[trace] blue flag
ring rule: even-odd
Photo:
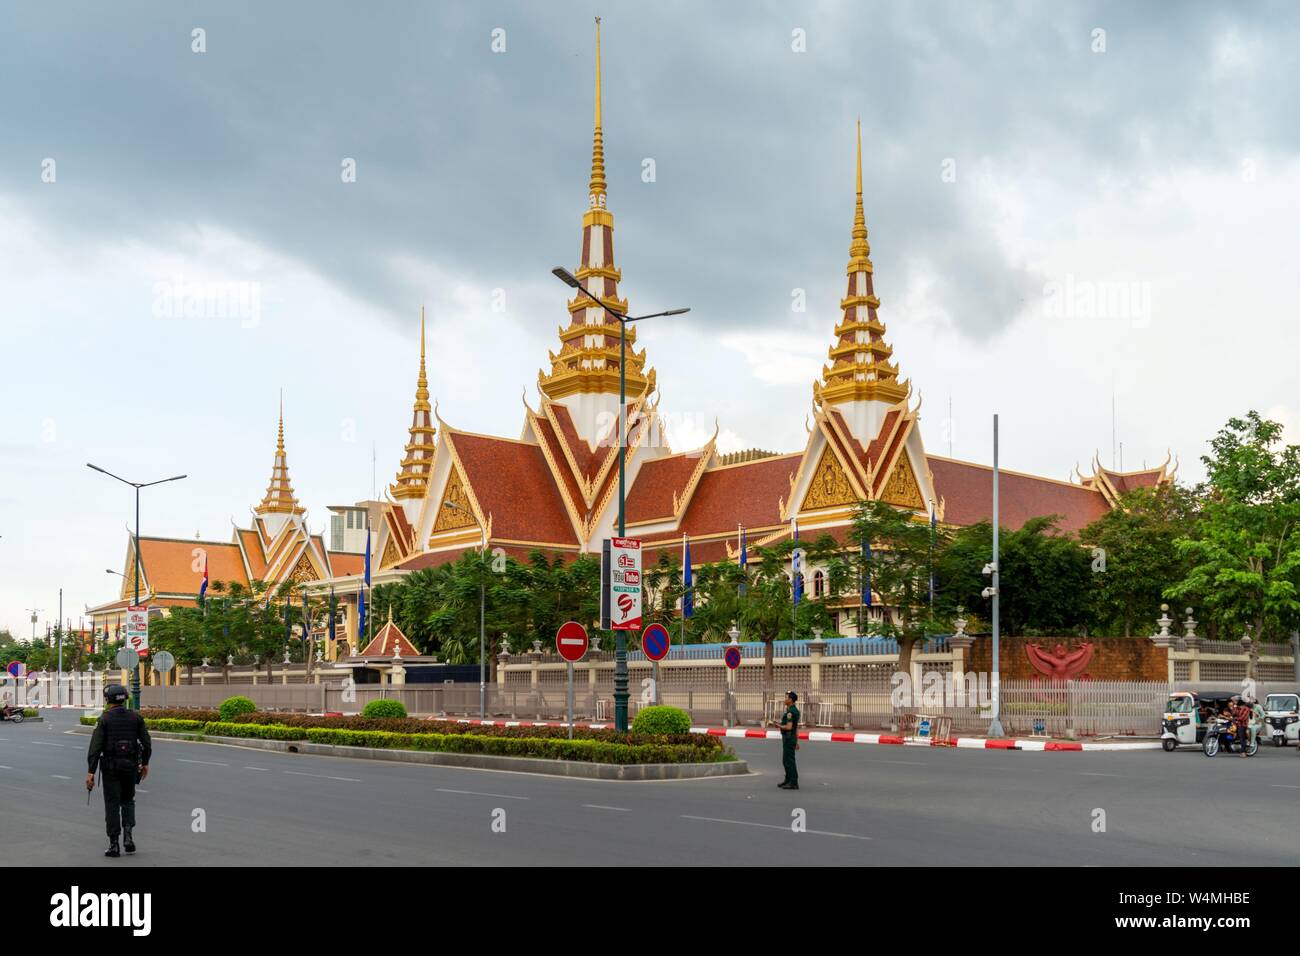
[[[937,513],[934,509],[932,503],[930,515],[930,534],[929,562],[930,566],[929,573],[929,603],[933,605],[935,593],[935,578],[933,560],[935,537],[937,526]]]
[[[683,619],[693,617],[693,581],[690,552],[689,536],[683,535],[683,585],[682,608]]]
[[[367,588],[371,585],[371,534],[369,525],[367,523],[367,536],[364,557],[364,583]]]
[[[198,603],[201,608],[205,606],[205,597],[209,585],[208,562],[207,556],[205,552],[204,559],[204,566],[202,579],[198,597]]]
[[[358,592],[358,629],[357,636],[358,648],[363,644],[366,625],[366,616],[367,612],[365,596],[365,591],[363,589]]]
[[[741,581],[739,587],[739,596],[744,597],[747,591],[747,558],[746,535],[743,525],[739,528],[739,564],[741,571]]]
[[[337,605],[333,587],[331,586],[329,602],[329,622],[328,626],[329,639],[332,646],[336,638],[336,611]]]
[[[793,602],[796,607],[800,601],[803,593],[802,570],[799,563],[798,534],[797,518],[792,518],[792,534],[795,547],[792,553],[792,580]]]
[[[861,551],[863,563],[861,598],[862,605],[868,608],[872,607],[872,596],[870,563],[872,559],[872,552],[869,542],[864,540]]]

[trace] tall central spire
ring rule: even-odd
[[[570,324],[558,330],[561,346],[559,352],[550,352],[551,372],[539,371],[539,388],[551,400],[587,393],[618,395],[619,387],[619,324],[580,292],[568,304]],[[597,17],[594,127],[588,210],[584,213],[581,260],[574,274],[585,289],[612,310],[626,315],[629,304],[617,295],[622,273],[615,267],[613,240],[614,217],[607,207],[604,155],[600,47],[600,21]],[[645,353],[635,351],[636,329],[631,325],[626,329],[627,349],[626,383],[630,401],[654,389],[655,372],[645,367]]]
[[[279,413],[279,420],[276,449],[270,481],[264,498],[254,510],[258,515],[277,514],[303,514],[304,510],[298,503],[290,482],[284,441],[283,400],[281,395]]]
[[[435,447],[434,439],[435,429],[431,422],[432,413],[426,371],[425,330],[425,314],[422,306],[421,316],[420,360],[412,422],[409,432],[409,438],[396,480],[390,487],[392,498],[399,499],[422,498],[427,494]]]
[[[874,293],[872,265],[863,205],[861,129],[859,120],[857,130],[856,194],[854,222],[847,269],[848,282],[847,295],[841,302],[842,318],[834,331],[837,341],[827,352],[832,364],[823,368],[822,381],[814,384],[814,397],[818,402],[831,403],[877,400],[892,404],[902,401],[910,392],[910,383],[898,381],[898,366],[889,362],[893,350],[884,341],[885,328],[876,315],[880,302]]]

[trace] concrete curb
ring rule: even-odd
[[[963,749],[1014,750],[1029,752],[1076,752],[1160,750],[1159,740],[1129,743],[1061,741],[1042,738],[1018,739],[965,737],[948,739],[947,746]],[[798,736],[801,741],[911,746],[943,746],[934,741],[925,742],[908,739],[899,735],[842,731],[800,731]],[[736,727],[732,728],[691,727],[690,732],[730,738],[780,740],[780,731],[772,729]],[[450,717],[445,720],[471,725],[516,727],[543,726],[566,726],[565,722],[486,720]],[[598,729],[611,727],[609,723],[579,723],[574,725]]]
[[[163,739],[208,743],[290,753],[388,761],[475,769],[517,772],[587,779],[637,781],[692,779],[749,774],[747,762],[739,760],[714,763],[625,765],[563,760],[344,746],[314,743],[306,740],[288,741],[235,737],[220,737],[189,733],[151,731],[151,736]],[[79,724],[75,732],[89,734],[93,729]]]

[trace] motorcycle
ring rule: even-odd
[[[22,707],[13,707],[7,715],[0,709],[0,721],[9,721],[17,724],[23,722],[25,715]]]
[[[1235,746],[1239,753],[1243,750],[1250,756],[1257,754],[1259,747],[1258,737],[1252,742],[1246,743],[1248,735],[1239,735],[1231,731],[1232,721],[1221,717],[1214,717],[1206,729],[1203,744],[1203,751],[1207,757],[1214,757],[1222,747],[1225,752],[1232,753]]]

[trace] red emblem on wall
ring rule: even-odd
[[[1039,644],[1027,644],[1025,650],[1031,664],[1038,672],[1053,681],[1063,681],[1082,677],[1094,653],[1094,645],[1089,642],[1083,642],[1077,651],[1069,652],[1059,642],[1050,653],[1044,651]]]

